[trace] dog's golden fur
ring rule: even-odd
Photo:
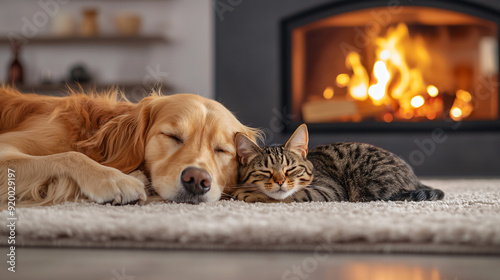
[[[16,89],[2,87],[0,93],[0,206],[6,207],[8,198],[7,169],[15,170],[15,181],[17,205],[47,205],[80,199],[87,199],[100,203],[110,201],[121,203],[147,199],[142,171],[149,176],[153,188],[161,198],[168,201],[191,202],[215,201],[220,198],[225,186],[236,184],[237,162],[233,136],[239,131],[255,138],[257,131],[243,125],[225,108],[217,102],[196,95],[182,94],[167,96],[152,95],[135,104],[118,98],[117,93],[91,94],[73,93],[66,97],[53,97],[19,93]],[[187,166],[205,169],[212,178],[212,187],[205,195],[198,197],[186,195],[180,182],[180,174]]]

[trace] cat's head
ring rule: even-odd
[[[307,160],[308,144],[308,134],[306,125],[302,124],[294,133],[285,145],[260,148],[254,141],[243,134],[238,133],[235,139],[239,163],[239,176],[238,180],[240,185],[256,187],[261,192],[274,199],[281,200],[293,194],[297,191],[309,185],[312,181],[313,177],[312,172],[313,166],[311,162]]]

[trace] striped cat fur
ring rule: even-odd
[[[235,139],[240,166],[238,184],[232,191],[232,195],[235,199],[250,202],[281,202],[336,201],[364,202],[377,200],[398,201],[418,201],[443,199],[444,193],[440,190],[423,185],[416,176],[410,166],[399,157],[385,150],[366,143],[338,143],[320,146],[314,148],[308,152],[308,133],[307,128],[305,123],[298,128],[285,145],[266,147],[262,148],[243,134],[237,134]]]

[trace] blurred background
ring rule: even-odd
[[[99,89],[118,84],[130,97],[138,96],[153,86],[162,88],[164,92],[190,92],[213,98],[213,18],[211,1],[181,0],[131,1],[103,0],[74,0],[10,1],[0,1],[0,82],[7,82],[11,71],[15,72],[19,63],[22,71],[22,81],[16,81],[20,89],[27,92],[32,91],[44,94],[60,94],[67,84],[74,81],[93,86]],[[17,63],[13,66],[15,52],[12,43],[19,42]]]

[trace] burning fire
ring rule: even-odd
[[[457,121],[462,119],[468,116],[472,113],[473,109],[473,107],[471,103],[472,99],[472,97],[470,93],[464,90],[458,90],[456,93],[456,97],[454,101],[453,105],[450,111],[450,116],[453,120]]]
[[[359,100],[366,100],[368,96],[368,89],[369,79],[368,74],[364,66],[362,65],[359,54],[355,52],[352,52],[347,55],[346,60],[346,65],[348,69],[352,69],[353,73],[351,77],[348,85],[348,89],[350,94],[354,99]]]
[[[333,98],[334,92],[333,88],[332,87],[328,87],[324,90],[323,95],[325,99],[329,99]]]
[[[423,74],[427,68],[431,66],[431,57],[428,51],[423,38],[419,35],[411,37],[407,26],[402,22],[396,26],[388,29],[386,35],[375,39],[375,61],[370,73],[362,63],[360,54],[356,52],[350,52],[346,58],[346,67],[352,71],[352,75],[341,73],[336,78],[337,87],[347,87],[348,94],[355,100],[362,101],[369,100],[376,106],[385,106],[387,110],[383,117],[384,121],[389,122],[395,119],[410,119],[416,117],[425,117],[432,120],[438,115],[443,113],[443,101],[438,88],[426,81]],[[452,119],[459,120],[472,114],[471,95],[462,89],[456,92],[455,101],[449,113]],[[329,86],[324,93],[325,99],[330,99],[333,95],[333,89]]]

